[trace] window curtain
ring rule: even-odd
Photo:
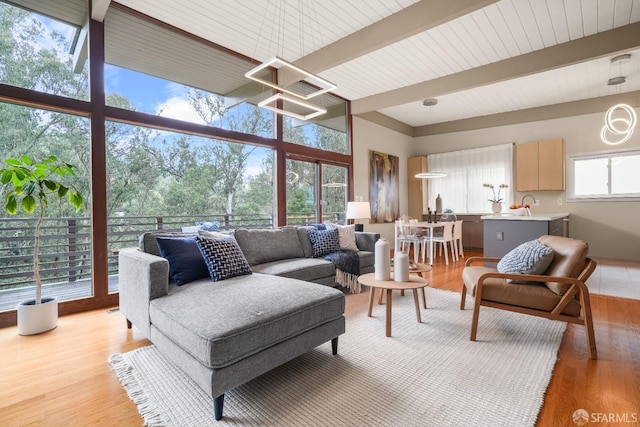
[[[494,194],[490,188],[484,188],[483,184],[492,184],[497,198],[500,184],[505,184],[509,187],[500,191],[500,197],[507,208],[513,202],[513,143],[493,146],[438,154],[428,155],[428,170],[434,172],[444,172],[448,175],[444,178],[428,179],[429,195],[429,207],[434,211],[436,198],[439,194],[442,199],[444,210],[449,209],[456,213],[486,213],[491,212],[491,204],[488,200],[494,198]]]

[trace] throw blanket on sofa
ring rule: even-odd
[[[359,293],[361,289],[358,279],[360,272],[359,257],[357,252],[349,250],[341,250],[324,256],[324,259],[332,262],[336,269],[336,283],[349,289],[351,293]]]

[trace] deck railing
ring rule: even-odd
[[[40,269],[43,284],[52,283],[85,281],[91,278],[91,225],[89,217],[67,217],[63,218],[46,218],[41,229]],[[268,215],[209,215],[114,216],[108,218],[108,271],[110,276],[118,275],[118,261],[117,256],[119,249],[138,245],[138,236],[146,231],[157,230],[177,231],[186,226],[192,226],[198,221],[217,221],[222,229],[245,227],[273,227],[274,219]],[[12,218],[0,218],[0,291],[33,286],[33,255],[35,218]],[[311,214],[289,214],[287,223],[294,225],[314,223],[315,217]],[[344,218],[344,213],[333,213],[324,217],[335,221]]]

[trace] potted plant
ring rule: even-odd
[[[484,183],[482,187],[491,188],[493,195],[493,199],[488,199],[492,204],[492,212],[496,214],[500,213],[502,210],[502,203],[503,199],[500,196],[501,190],[508,188],[508,184],[499,184],[498,191],[497,196],[493,184]]]
[[[0,177],[5,193],[5,209],[8,214],[15,215],[20,208],[25,212],[30,214],[38,210],[38,218],[35,225],[34,240],[33,267],[36,289],[35,299],[22,302],[18,305],[17,312],[18,334],[23,335],[33,335],[53,329],[57,326],[58,312],[58,302],[56,298],[48,298],[42,299],[42,284],[39,267],[40,231],[50,197],[65,200],[78,211],[83,207],[83,197],[74,189],[64,184],[64,179],[70,175],[75,175],[74,166],[58,160],[55,156],[50,156],[38,162],[25,155],[18,158],[7,158],[5,162],[6,166],[0,170]]]

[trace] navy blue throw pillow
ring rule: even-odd
[[[338,229],[322,230],[308,229],[307,232],[313,248],[313,257],[321,257],[332,252],[336,252],[340,250]]]
[[[161,256],[169,261],[169,274],[172,280],[179,286],[203,278],[209,278],[209,272],[207,266],[198,246],[195,236],[179,238],[156,237]]]

